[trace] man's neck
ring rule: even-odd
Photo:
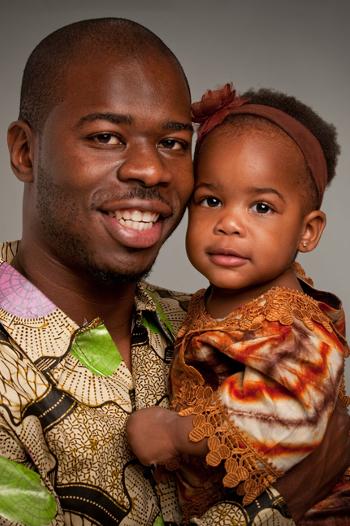
[[[136,283],[107,284],[98,282],[87,274],[77,272],[61,263],[45,253],[33,253],[20,246],[19,250],[12,263],[15,268],[30,281],[70,318],[79,325],[97,318],[101,318],[109,331],[126,363],[130,368],[130,347],[131,327],[134,305],[134,300],[136,288]]]

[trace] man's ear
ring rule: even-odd
[[[316,248],[321,237],[324,229],[326,225],[326,215],[323,211],[319,210],[314,210],[305,216],[303,223],[303,228],[301,237],[298,248],[299,252],[309,252]]]
[[[19,120],[10,124],[8,130],[7,139],[12,169],[17,178],[22,182],[29,183],[33,181],[33,163],[34,141],[34,134],[32,129],[26,122]]]

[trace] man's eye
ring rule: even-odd
[[[209,196],[202,199],[201,199],[199,204],[204,207],[210,207],[215,208],[213,207],[218,207],[222,204],[220,200],[218,198],[211,196]]]
[[[119,138],[119,137],[111,133],[100,133],[92,136],[91,138],[94,142],[98,144],[115,145],[122,144],[122,142]]]
[[[252,206],[253,211],[259,214],[266,214],[270,213],[274,211],[271,206],[264,202],[258,202]]]
[[[162,148],[170,150],[185,150],[189,147],[188,143],[184,141],[180,141],[177,139],[167,138],[169,139],[165,139],[161,140],[159,144],[161,148]]]

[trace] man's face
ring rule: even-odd
[[[124,276],[134,279],[150,269],[162,244],[179,222],[192,189],[190,98],[184,79],[175,66],[161,56],[151,57],[137,61],[117,61],[100,56],[91,59],[88,64],[73,64],[67,73],[63,101],[52,109],[39,136],[33,184],[29,190],[31,208],[25,217],[29,221],[31,238],[52,256],[72,268],[106,276]]]

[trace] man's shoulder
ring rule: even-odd
[[[1,320],[0,323],[0,346],[2,342],[8,343],[9,339],[9,337],[7,333],[1,323]]]
[[[0,376],[2,380],[0,383],[0,413],[8,422],[19,424],[22,419],[24,408],[43,396],[49,389],[49,382],[43,374],[24,352],[8,334],[0,323]]]
[[[191,298],[191,294],[177,291],[171,290],[145,282],[143,282],[142,285],[145,291],[154,303],[159,318],[169,330],[174,338],[183,323],[187,313],[189,303]]]
[[[17,241],[10,241],[0,242],[0,258],[2,261],[6,261],[7,263],[11,263],[18,250],[19,245],[20,241],[16,240]]]
[[[145,289],[153,295],[157,295],[160,299],[165,300],[171,300],[180,303],[184,302],[188,304],[192,296],[192,293],[189,293],[168,289],[157,285],[151,284],[147,282],[143,282]]]

